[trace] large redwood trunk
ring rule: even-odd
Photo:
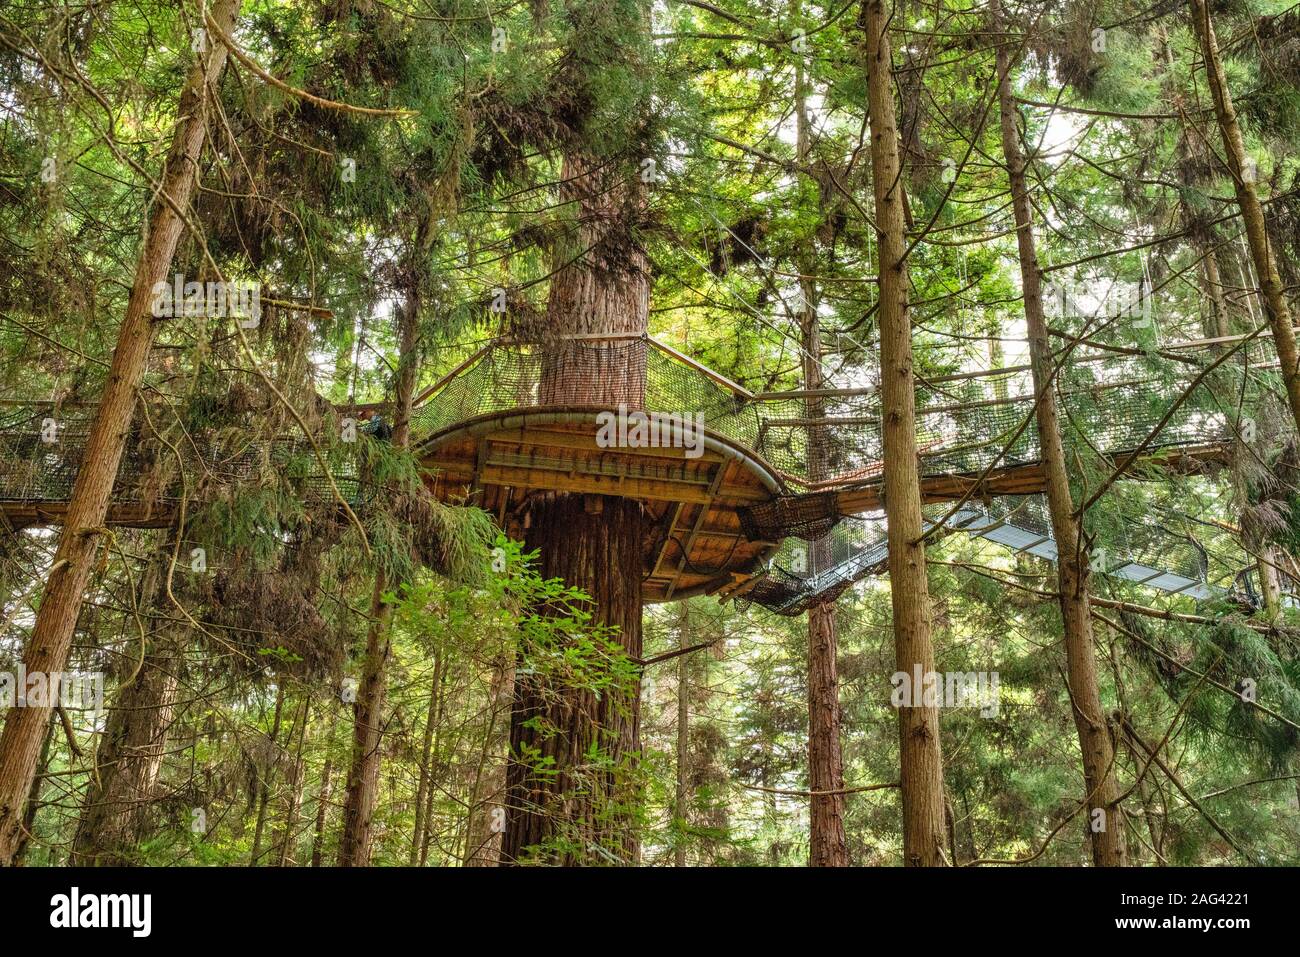
[[[560,268],[550,285],[546,328],[542,331],[541,404],[639,408],[643,406],[649,299],[649,265],[634,228],[643,202],[635,171],[573,151],[565,157],[560,190],[565,216],[575,223],[555,256]],[[502,848],[502,863],[517,863],[533,845],[549,844],[543,857],[575,863],[636,862],[637,843],[619,803],[628,799],[619,774],[593,770],[587,752],[595,745],[615,767],[634,760],[638,750],[639,694],[594,696],[566,688],[553,677],[517,672],[511,727],[511,761],[507,774],[507,823]],[[541,551],[541,572],[585,591],[593,601],[597,621],[618,628],[618,640],[629,655],[640,656],[642,545],[648,529],[640,502],[614,497],[555,492],[532,499],[525,517],[527,546]],[[536,774],[538,754],[554,760],[553,773]]]
[[[103,528],[112,490],[153,341],[155,320],[150,311],[153,285],[166,279],[184,223],[178,211],[188,210],[207,130],[209,88],[218,80],[228,55],[222,43],[210,42],[189,75],[180,98],[177,125],[161,180],[161,188],[137,260],[133,283],[98,412],[87,441],[52,568],[24,656],[27,672],[61,673],[66,666],[80,609],[103,542]],[[11,864],[19,842],[24,811],[50,715],[49,707],[11,708],[0,741],[0,865]],[[214,21],[227,35],[233,31],[240,0],[218,0],[211,12]]]
[[[566,863],[636,862],[636,839],[617,805],[633,797],[624,779],[639,750],[639,687],[629,694],[609,693],[597,697],[592,691],[567,688],[544,675],[517,671],[511,729],[511,761],[507,773],[507,827],[502,847],[502,862],[513,863],[526,856],[527,848],[554,842],[564,847],[546,851],[543,858]],[[599,622],[618,628],[618,642],[629,656],[640,657],[642,648],[640,577],[642,540],[647,528],[640,502],[612,497],[564,494],[546,497],[533,508],[525,545],[541,550],[540,571],[545,578],[558,577],[590,594]]]
[[[1033,383],[1037,399],[1035,409],[1052,529],[1057,546],[1058,588],[1065,639],[1068,688],[1082,756],[1093,859],[1098,866],[1122,866],[1126,859],[1125,829],[1114,772],[1113,746],[1101,701],[1093,645],[1090,608],[1088,554],[1080,537],[1057,413],[1052,354],[1042,300],[1041,275],[1037,259],[1023,157],[1020,150],[1009,76],[1010,65],[1005,42],[998,41],[997,58],[1002,143],[1012,192]],[[1000,12],[995,0],[993,7],[995,25],[1000,25]]]
[[[864,0],[862,9],[869,102],[874,199],[878,242],[879,305],[878,316],[881,344],[881,408],[884,454],[884,503],[888,525],[889,567],[897,670],[910,675],[918,665],[923,673],[934,671],[934,665],[915,429],[915,401],[905,228],[888,22],[890,15],[882,0]],[[946,838],[942,757],[937,706],[916,705],[899,707],[901,797],[903,812],[904,863],[910,866],[944,866]]]

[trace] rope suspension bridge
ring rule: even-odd
[[[754,393],[651,337],[589,337],[531,342],[497,338],[419,395],[411,432],[432,493],[445,501],[469,502],[491,512],[505,531],[519,537],[533,498],[564,493],[587,495],[594,509],[607,494],[639,500],[652,522],[643,550],[643,599],[652,602],[709,593],[795,615],[883,568],[887,556],[882,516],[883,452],[879,391],[870,380],[855,388]],[[1054,384],[1070,448],[1135,478],[1154,468],[1192,474],[1226,461],[1246,422],[1239,413],[1269,387],[1267,355],[1254,341],[1220,370],[1231,382],[1200,373],[1229,345],[1219,339],[1167,345],[1156,352],[1079,345]],[[960,531],[1051,562],[1057,554],[1039,501],[1045,481],[1032,418],[1035,398],[1028,371],[1024,366],[917,379],[916,416],[922,495],[931,525],[962,501],[940,531]],[[273,472],[307,502],[365,499],[354,449],[335,434],[253,441],[227,431],[168,443],[143,430],[129,445],[117,478],[109,524],[157,528],[169,523],[180,500],[202,502],[207,488],[230,488]],[[59,524],[66,508],[94,410],[10,401],[0,418],[0,509],[12,527]],[[1193,535],[1160,524],[1097,567],[1102,573],[1174,594],[1209,600],[1229,590],[1207,578],[1209,561]]]

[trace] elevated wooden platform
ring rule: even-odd
[[[525,408],[475,417],[427,437],[418,446],[430,490],[443,501],[470,502],[490,512],[511,536],[522,539],[524,515],[530,496],[551,492],[617,496],[642,501],[655,530],[643,545],[643,600],[661,602],[698,594],[742,595],[762,573],[780,541],[751,539],[743,530],[739,510],[776,499],[833,492],[835,509],[843,516],[875,511],[883,506],[879,468],[864,469],[860,480],[809,486],[779,472],[753,452],[706,428],[701,453],[693,458],[681,447],[601,447],[597,442],[599,407]],[[977,502],[1004,495],[1030,495],[1045,491],[1042,465],[1030,462],[992,470],[981,482],[979,473],[931,475],[921,478],[924,503],[952,502],[968,494]],[[1165,472],[1193,473],[1225,459],[1231,443],[1219,442],[1152,450],[1135,463],[1131,452],[1112,456],[1113,463],[1126,467],[1128,479],[1140,477],[1144,469],[1156,467]],[[63,524],[67,501],[0,501],[0,514],[12,529]],[[167,527],[173,519],[172,502],[115,504],[109,510],[107,525],[145,528]]]
[[[717,591],[749,577],[775,552],[778,542],[749,540],[743,533],[737,509],[772,499],[785,491],[777,472],[750,452],[706,429],[699,457],[688,457],[683,447],[601,447],[597,443],[599,408],[565,407],[496,413],[465,421],[423,440],[419,447],[431,491],[443,501],[468,501],[490,512],[511,536],[522,539],[522,521],[530,497],[549,491],[633,498],[644,503],[655,529],[643,546],[643,600],[652,603]]]

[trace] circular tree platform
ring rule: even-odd
[[[597,444],[603,415],[614,416],[614,411],[594,406],[500,411],[460,422],[424,438],[418,445],[430,489],[442,501],[471,503],[489,512],[512,537],[522,538],[530,500],[558,493],[584,494],[589,511],[600,511],[603,495],[634,499],[645,507],[652,531],[643,543],[643,600],[649,603],[735,590],[775,552],[778,542],[749,539],[742,527],[738,510],[775,499],[785,491],[776,471],[757,456],[724,437],[704,428],[699,444],[692,435],[662,446]]]

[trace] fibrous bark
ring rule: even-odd
[[[881,402],[884,462],[884,503],[888,525],[889,568],[897,671],[911,675],[918,666],[925,675],[935,670],[915,430],[915,396],[904,212],[900,173],[888,11],[883,0],[864,0],[862,7],[870,119],[874,203],[878,248]],[[938,709],[918,702],[899,708],[900,768],[905,864],[912,866],[945,866],[944,788]]]
[[[377,800],[388,664],[391,652],[391,625],[393,610],[383,597],[388,584],[381,567],[375,574],[362,675],[354,708],[353,745],[343,816],[343,828],[340,841],[339,866],[365,866],[370,863],[372,821]],[[407,448],[418,369],[417,353],[420,305],[418,291],[413,288],[407,291],[406,300],[399,313],[399,363],[395,394],[395,407],[392,445],[400,451]]]

